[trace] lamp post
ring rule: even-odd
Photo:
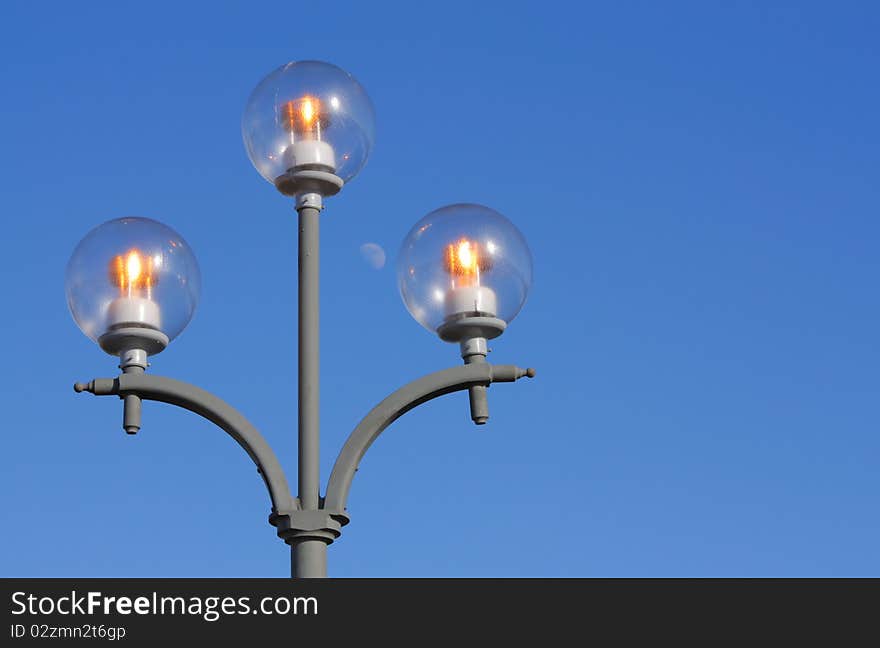
[[[147,218],[120,218],[94,228],[77,246],[67,267],[66,288],[69,308],[78,326],[106,352],[120,358],[121,376],[75,384],[75,391],[123,398],[123,429],[131,435],[140,431],[142,400],[166,402],[200,414],[232,436],[253,459],[268,489],[272,505],[269,521],[291,549],[291,574],[295,577],[326,577],[326,549],[349,521],[347,498],[356,469],[365,452],[386,427],[409,410],[429,400],[455,391],[468,390],[472,420],[478,425],[488,422],[487,387],[494,382],[511,382],[534,375],[534,370],[487,363],[487,340],[500,336],[522,307],[531,283],[531,255],[523,238],[511,221],[482,205],[456,204],[433,211],[415,224],[403,242],[398,260],[398,284],[407,309],[420,324],[447,342],[458,343],[464,365],[430,374],[393,392],[362,419],[339,453],[322,498],[319,468],[319,224],[324,198],[337,194],[363,167],[373,143],[373,107],[361,85],[345,71],[324,62],[306,61],[283,65],[262,80],[250,96],[241,122],[246,151],[257,170],[283,194],[294,198],[299,220],[299,294],[298,450],[297,497],[292,496],[280,462],[259,432],[238,412],[215,396],[193,385],[146,373],[148,358],[162,352],[191,319],[199,297],[200,276],[197,262],[185,240],[171,228]]]

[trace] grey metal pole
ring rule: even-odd
[[[322,540],[303,540],[291,545],[291,578],[326,578],[327,572],[327,543]]]
[[[124,397],[123,418],[123,429],[130,435],[137,434],[141,426],[141,400],[139,396],[127,393]],[[120,368],[124,374],[144,374],[148,365],[146,352],[141,349],[128,349],[120,353]]]
[[[469,397],[472,422],[478,425],[484,425],[488,421],[489,415],[487,397],[487,387],[483,385],[469,386]],[[487,340],[483,338],[471,338],[463,340],[460,344],[462,358],[466,364],[485,364],[488,351]]]
[[[320,504],[319,401],[319,220],[323,197],[316,193],[306,193],[297,196],[296,208],[299,215],[299,259],[298,272],[299,294],[299,314],[298,351],[299,355],[298,390],[298,491],[302,510],[317,510]],[[306,539],[291,545],[291,569],[293,577],[314,578],[326,578],[326,541]]]

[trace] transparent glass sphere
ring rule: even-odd
[[[242,119],[242,134],[250,160],[262,176],[273,183],[287,172],[298,168],[327,171],[335,174],[347,182],[357,174],[365,163],[374,142],[374,111],[370,98],[355,78],[338,67],[321,61],[297,61],[281,66],[262,80],[253,91],[246,105]]]
[[[429,331],[436,332],[444,325],[467,318],[485,318],[501,320],[506,324],[513,320],[525,303],[532,281],[532,260],[530,251],[520,231],[503,215],[485,206],[474,204],[455,204],[435,210],[416,223],[403,241],[397,264],[399,289],[405,305],[414,318]]]
[[[149,218],[125,217],[108,221],[91,230],[76,247],[67,265],[65,286],[68,305],[75,322],[88,337],[97,342],[106,334],[124,329],[128,331],[143,329],[162,333],[170,340],[178,336],[192,318],[200,295],[200,271],[194,254],[184,239],[170,227]]]

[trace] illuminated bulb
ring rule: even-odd
[[[446,321],[468,316],[495,317],[497,313],[497,298],[495,292],[487,286],[481,285],[481,275],[492,267],[492,258],[482,250],[479,244],[466,238],[462,238],[446,246],[443,261],[445,270],[450,276],[450,288],[446,293],[444,299],[444,310]]]
[[[324,132],[330,124],[329,114],[322,110],[322,104],[318,98],[307,95],[296,100],[280,103],[278,119],[282,127],[289,135],[289,142],[282,154],[287,170],[304,169],[317,169],[332,172],[336,170],[335,154],[331,145],[323,139]]]
[[[91,230],[79,243],[68,261],[65,276],[65,290],[71,314],[82,332],[108,353],[116,355],[138,349],[152,355],[161,352],[187,325],[193,315],[199,299],[200,274],[197,261],[185,240],[170,227],[151,219],[135,217],[125,217],[108,221]]]
[[[351,74],[329,63],[318,61],[293,61],[279,67],[262,79],[253,90],[244,108],[241,123],[242,138],[249,157],[258,172],[284,194],[291,196],[314,192],[327,196],[334,195],[362,169],[372,149],[375,132],[375,117],[372,103],[364,89]],[[326,178],[327,173],[337,178]]]
[[[142,253],[137,248],[133,248],[123,255],[118,255],[110,262],[110,281],[118,289],[119,295],[108,305],[107,318],[108,331],[126,327],[140,327],[161,330],[161,321],[159,305],[152,298],[153,288],[157,282],[154,272],[154,259]]]
[[[499,213],[482,205],[461,203],[443,207],[433,211],[414,224],[401,245],[397,260],[398,287],[406,308],[421,325],[445,341],[456,342],[478,338],[493,339],[502,333],[524,305],[531,283],[532,273],[531,253],[521,234],[509,220]]]

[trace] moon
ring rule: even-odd
[[[378,270],[384,267],[386,260],[386,254],[382,247],[374,243],[365,243],[360,246],[360,251],[362,256],[368,265],[374,269]]]

